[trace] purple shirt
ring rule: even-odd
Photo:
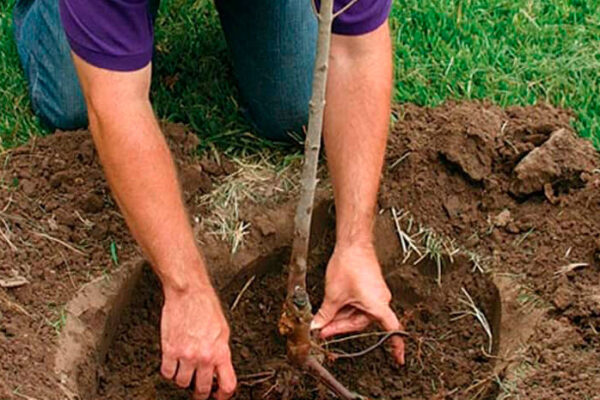
[[[126,71],[138,70],[144,67],[151,61],[153,52],[153,30],[152,19],[148,11],[148,0],[60,0],[60,12],[63,25],[72,50],[80,57],[92,65],[109,70]],[[360,35],[374,30],[383,24],[388,17],[392,0],[360,0],[334,21],[333,29],[335,33],[347,35]],[[335,0],[335,10],[339,10],[351,0]],[[310,0],[297,0],[307,2],[307,8]]]

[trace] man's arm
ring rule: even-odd
[[[326,300],[316,317],[313,327],[320,328],[323,337],[365,329],[373,320],[389,331],[398,330],[401,324],[389,306],[391,294],[384,281],[373,245],[373,231],[374,217],[389,126],[392,83],[392,55],[389,28],[386,23],[374,31],[360,36],[333,35],[332,41],[325,116],[324,140],[336,201],[337,236],[335,250],[327,270]],[[399,362],[404,362],[404,346],[400,337],[394,337],[394,353]]]
[[[162,282],[165,298],[161,327],[161,337],[163,356],[161,373],[183,387],[189,386],[195,373],[195,399],[206,399],[210,395],[214,373],[219,377],[219,400],[231,397],[236,385],[228,343],[229,329],[221,309],[219,301],[211,285],[202,256],[197,246],[185,211],[172,157],[153,113],[149,98],[151,66],[132,72],[116,72],[95,67],[73,54],[74,60],[87,104],[91,132],[110,187],[133,235],[142,248]]]

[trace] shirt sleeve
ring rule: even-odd
[[[73,52],[90,64],[105,69],[120,71],[132,71],[141,69],[151,62],[153,51],[153,31],[152,20],[148,8],[148,0],[60,0],[60,11],[62,23],[68,40]]]
[[[355,4],[335,19],[333,23],[332,31],[337,34],[348,35],[361,35],[372,31],[380,27],[387,19],[391,10],[392,0],[358,0]],[[334,12],[338,11],[348,4],[352,0],[335,0],[334,5]]]

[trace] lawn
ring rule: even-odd
[[[591,0],[395,0],[391,20],[395,50],[396,78],[395,101],[434,106],[448,99],[487,99],[502,106],[532,104],[540,100],[573,109],[578,117],[573,123],[582,136],[593,138],[596,145],[600,145],[600,100],[597,94],[600,87],[600,4]],[[212,3],[205,0],[163,0],[157,25],[156,40],[157,54],[152,95],[157,115],[168,120],[187,123],[205,139],[204,143],[214,143],[224,150],[252,150],[269,144],[254,139],[251,128],[243,118],[229,64],[226,47]],[[0,2],[0,148],[7,148],[25,142],[30,136],[49,133],[31,112],[25,82],[22,76],[11,31],[11,11],[13,1]]]

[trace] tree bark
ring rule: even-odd
[[[331,33],[333,18],[333,0],[322,0],[318,15],[319,27],[316,59],[313,78],[312,97],[309,104],[309,121],[305,144],[305,157],[301,180],[301,192],[294,223],[294,237],[290,262],[286,302],[280,324],[280,332],[288,337],[288,358],[295,364],[303,365],[310,351],[310,323],[312,319],[312,315],[310,303],[306,288],[307,261],[314,200],[317,181],[317,173],[323,126],[323,120],[331,39]]]

